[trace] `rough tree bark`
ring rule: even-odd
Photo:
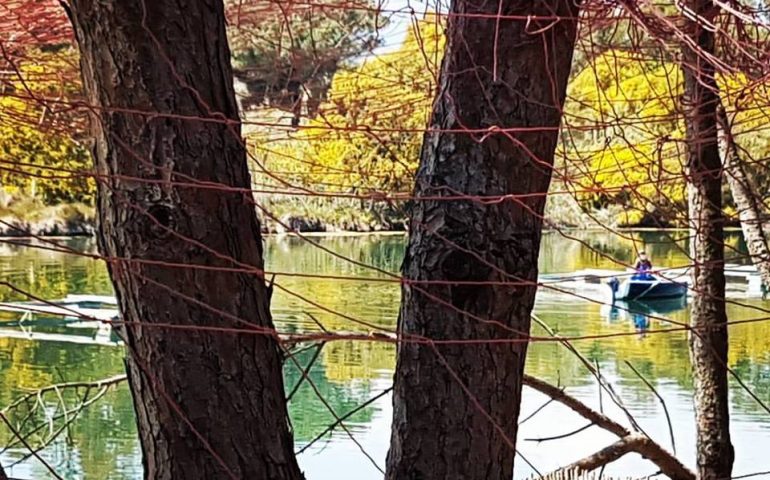
[[[520,282],[536,282],[543,209],[576,35],[578,9],[576,0],[504,0],[492,2],[477,0],[453,0],[449,19],[448,42],[442,67],[439,91],[433,108],[432,130],[425,135],[415,190],[416,196],[457,195],[525,195],[493,204],[474,201],[417,201],[413,208],[403,274],[409,281],[455,281],[455,285],[404,284],[398,325],[402,336],[395,375],[393,428],[386,475],[388,479],[511,479],[526,343],[440,344],[410,343],[408,339],[418,335],[438,342],[449,340],[523,339],[528,335],[535,285]],[[511,285],[472,285],[467,282],[511,280]],[[519,18],[494,20],[495,14]]]
[[[250,185],[245,149],[241,143],[222,0],[70,0],[70,13],[81,52],[82,73],[89,104],[93,105],[92,125],[96,170],[103,180],[99,182],[98,210],[100,247],[104,255],[133,262],[107,262],[125,322],[246,328],[231,317],[247,318],[253,327],[272,327],[268,291],[263,278],[250,274],[165,266],[136,260],[214,267],[234,266],[224,255],[260,270],[263,266],[260,230],[250,199],[242,193],[174,186],[173,180],[187,178],[248,189]],[[127,365],[144,456],[145,478],[160,480],[232,478],[245,479],[302,479],[294,454],[284,395],[279,347],[272,337],[128,325],[124,333],[128,347]]]
[[[682,45],[682,67],[685,81],[683,102],[685,115],[688,164],[688,188],[691,236],[691,254],[693,263],[692,286],[695,292],[691,312],[690,352],[694,381],[694,403],[697,427],[697,474],[701,480],[730,479],[734,455],[729,429],[727,366],[728,340],[725,305],[724,250],[722,200],[722,174],[718,143],[717,110],[719,99],[713,64],[708,57],[714,53],[714,34],[699,21],[694,21],[689,14],[683,22],[693,45]],[[685,4],[703,20],[712,21],[717,11],[711,0],[688,0]]]
[[[719,104],[717,112],[718,117],[719,139],[721,153],[725,174],[732,196],[737,208],[743,235],[752,261],[759,272],[764,284],[770,288],[770,247],[763,223],[763,204],[757,188],[745,169],[732,133],[731,124],[723,107]]]

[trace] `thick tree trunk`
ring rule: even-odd
[[[432,131],[425,135],[415,190],[416,196],[457,195],[528,195],[491,204],[474,201],[419,201],[414,206],[403,273],[409,281],[456,281],[455,285],[404,284],[399,323],[401,336],[395,380],[393,430],[387,464],[387,479],[434,479],[495,480],[512,478],[522,378],[535,286],[520,281],[536,282],[544,200],[548,187],[576,34],[578,8],[574,0],[502,1],[455,0],[451,7],[447,47],[441,73],[440,89],[432,115]],[[522,339],[519,343],[429,344],[408,342],[417,335],[436,341]],[[528,21],[488,18],[499,13],[503,16],[559,16],[561,21],[538,19]],[[468,285],[467,281],[495,281],[510,280],[511,286]]]
[[[222,255],[259,269],[263,266],[260,230],[250,199],[243,193],[175,186],[172,180],[188,178],[246,189],[250,187],[245,150],[241,142],[221,0],[70,0],[71,15],[80,48],[84,82],[89,103],[95,107],[91,121],[95,139],[94,156],[98,173],[109,180],[99,182],[98,210],[102,253],[108,257],[157,262],[108,262],[124,321],[189,326],[190,330],[128,325],[124,332],[128,346],[127,365],[144,456],[145,478],[157,480],[202,479],[302,479],[294,454],[285,405],[279,347],[271,336],[226,334],[194,330],[194,326],[242,328],[231,316],[248,319],[254,328],[272,328],[268,291],[261,276],[201,269],[168,267],[158,263],[223,267],[235,265]]]
[[[743,235],[751,259],[761,276],[763,284],[770,287],[770,249],[763,221],[763,204],[758,191],[745,169],[732,133],[731,126],[723,107],[719,104],[717,113],[719,124],[719,139],[723,165],[732,196],[738,210]]]
[[[690,37],[697,48],[684,44],[682,54],[685,85],[684,100],[688,158],[690,227],[692,232],[690,241],[693,265],[692,286],[695,292],[691,313],[690,351],[694,380],[694,403],[697,426],[697,469],[699,479],[710,480],[730,478],[734,456],[729,430],[727,366],[728,355],[728,334],[726,322],[722,199],[721,195],[722,173],[718,147],[717,110],[719,99],[713,64],[707,58],[714,53],[714,33],[688,18],[685,23]],[[701,18],[712,20],[716,11],[711,0],[690,0],[685,4]]]

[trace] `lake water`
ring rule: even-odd
[[[694,429],[690,370],[685,333],[658,334],[637,330],[632,319],[622,314],[610,315],[600,305],[565,295],[544,294],[537,297],[536,314],[562,335],[596,335],[628,332],[632,335],[574,342],[579,351],[599,367],[643,429],[664,446],[672,447],[664,410],[656,396],[630,368],[627,361],[652,383],[665,402],[671,417],[678,456],[689,465],[694,464]],[[384,278],[380,274],[333,256],[298,238],[274,237],[266,241],[267,268],[278,273],[276,284],[337,312],[393,328],[399,303],[399,286],[388,282],[315,279],[290,275],[295,273]],[[129,390],[123,383],[86,409],[65,433],[40,453],[64,479],[141,479],[141,461]],[[63,340],[94,337],[94,331],[45,324],[32,331],[63,334],[48,341],[34,341],[0,332],[0,405],[5,406],[28,390],[66,381],[94,380],[123,373],[123,348]],[[683,232],[628,232],[622,237],[610,233],[580,232],[569,238],[554,232],[544,236],[540,272],[567,272],[589,267],[622,269],[618,262],[631,262],[634,241],[650,253],[656,266],[679,266],[688,264]],[[334,342],[324,347],[309,377],[335,411],[341,416],[391,386],[395,360],[394,347],[380,342]],[[70,293],[111,294],[111,287],[103,264],[86,258],[1,242],[0,247],[0,280],[44,298],[55,299]],[[553,402],[521,426],[517,450],[536,468],[545,473],[614,442],[612,435],[594,427],[563,439],[537,443],[531,438],[563,435],[586,425],[583,419]],[[621,411],[599,389],[594,378],[573,354],[554,342],[532,344],[529,351],[527,372],[566,387],[569,393],[626,424]],[[731,384],[732,431],[736,454],[735,475],[770,470],[770,417],[734,380]],[[335,430],[298,457],[308,480],[364,480],[382,476],[344,431]],[[730,365],[758,397],[770,404],[770,322],[753,322],[730,327]],[[313,237],[315,241],[345,257],[397,273],[404,250],[404,237],[400,235]],[[272,312],[281,331],[318,330],[307,314],[311,313],[330,330],[361,331],[361,326],[303,302],[299,297],[276,290]],[[346,421],[350,433],[382,467],[388,447],[391,399],[386,395]],[[293,397],[289,407],[298,449],[303,447],[334,420],[306,382]],[[768,302],[738,299],[728,306],[730,321],[767,316]],[[636,455],[629,455],[608,467],[604,474],[653,474],[657,469]],[[12,476],[24,479],[51,478],[39,461],[30,458],[6,469]],[[548,399],[525,388],[522,419],[541,407]],[[15,446],[2,451],[3,466],[21,460],[26,450]],[[728,237],[728,256],[740,258],[744,248],[737,233]],[[688,311],[675,306],[660,314],[677,322],[687,322]],[[81,251],[95,251],[92,240],[57,240]],[[25,300],[4,283],[0,285],[1,301]],[[520,457],[516,460],[516,478],[525,478],[534,472]],[[301,374],[289,363],[285,373],[287,389],[296,383]],[[4,313],[1,332],[19,331],[7,323],[19,318]],[[10,444],[13,436],[0,427],[0,447]],[[652,331],[666,323],[654,318],[649,326]],[[46,435],[59,424],[55,422],[38,433]],[[57,399],[54,394],[44,400],[49,409]],[[299,356],[303,364],[310,360],[312,351]],[[11,415],[11,421],[20,421],[21,411]]]

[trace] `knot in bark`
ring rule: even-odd
[[[163,203],[157,203],[150,205],[147,209],[145,234],[147,234],[147,238],[156,239],[163,239],[169,237],[176,227],[176,216],[174,206]]]

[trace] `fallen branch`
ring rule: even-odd
[[[633,434],[624,437],[612,444],[587,457],[559,470],[585,472],[595,470],[620,458],[626,454],[637,450],[647,438],[639,434]]]
[[[576,471],[586,472],[602,467],[630,452],[635,452],[654,463],[662,472],[673,480],[695,480],[695,474],[685,466],[674,456],[647,436],[639,433],[633,433],[628,429],[605,415],[594,410],[557,387],[529,375],[524,375],[523,384],[538,391],[563,404],[588,420],[594,425],[598,426],[620,437],[617,442],[591,455],[557,471],[552,475],[562,472]]]
[[[682,464],[674,457],[649,438],[641,434],[636,433],[621,438],[616,442],[560,470],[586,472],[600,468],[620,458],[628,453],[634,452],[656,464],[664,474],[673,480],[695,480],[695,474]]]

